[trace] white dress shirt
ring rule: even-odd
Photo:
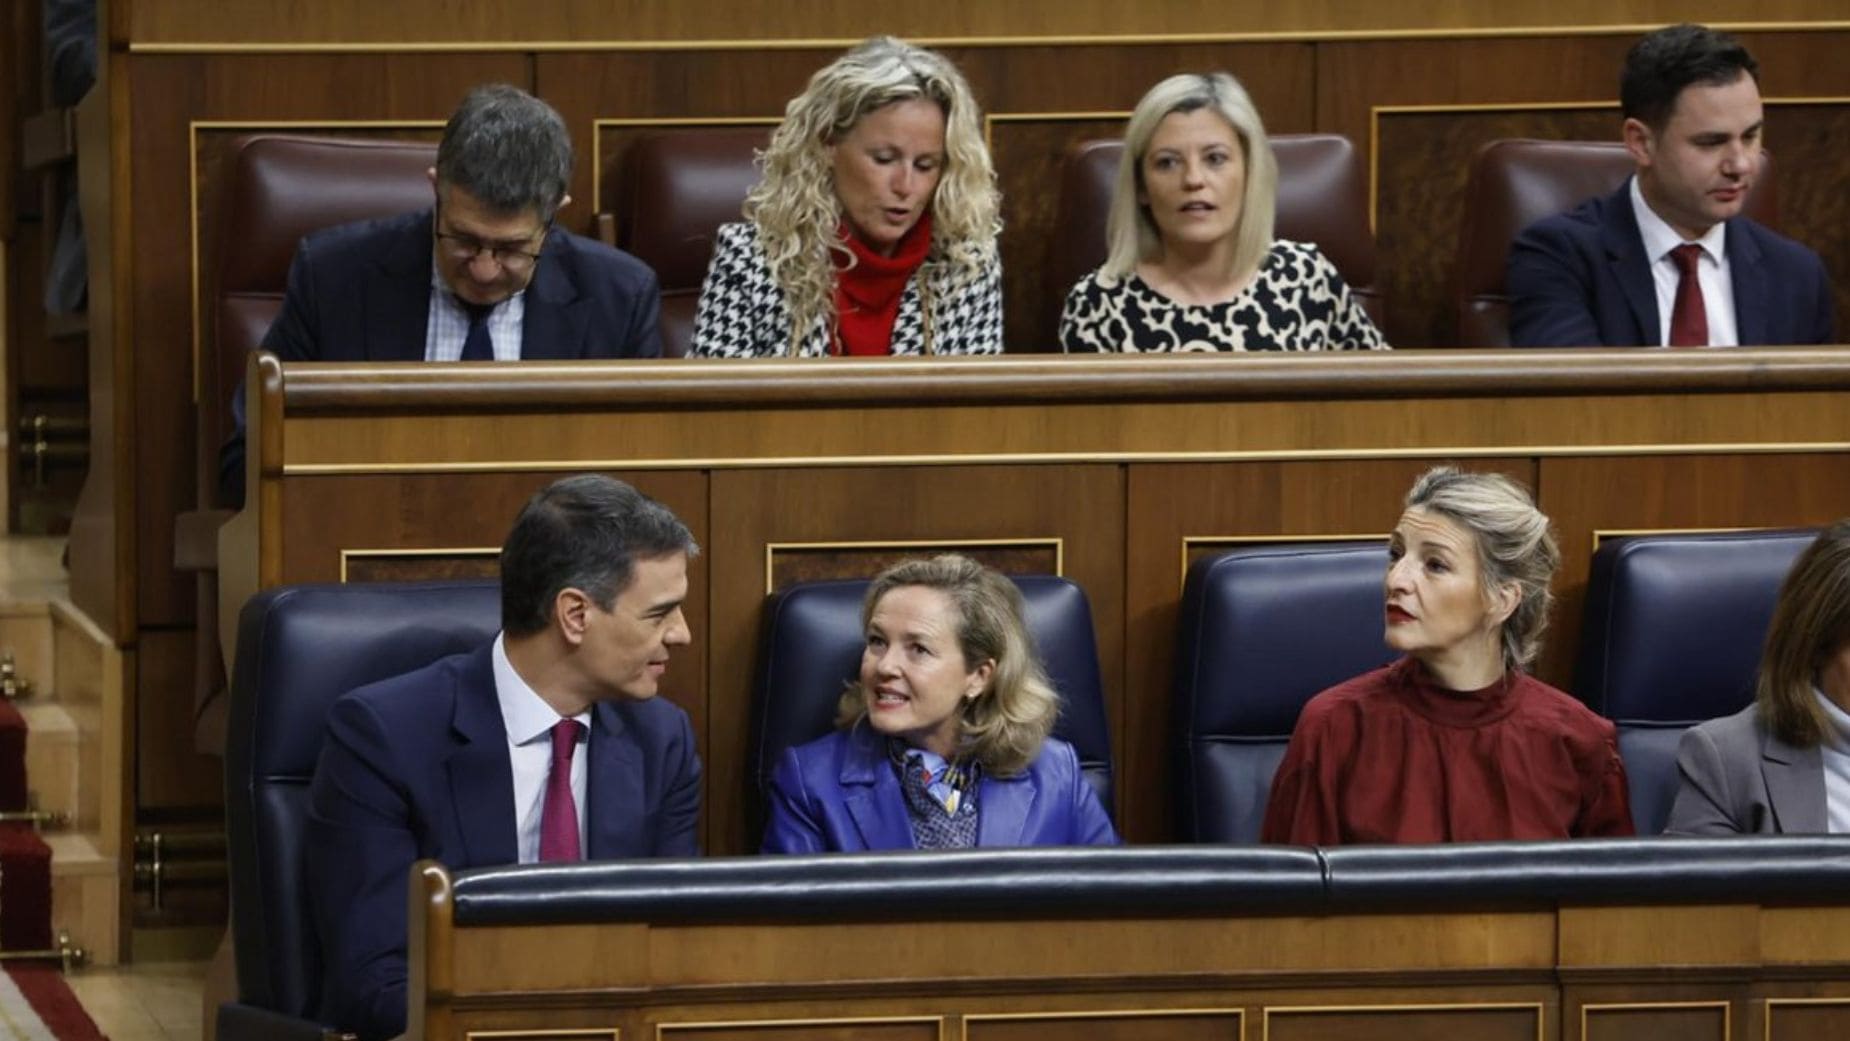
[[[1670,253],[1686,241],[1648,206],[1635,176],[1630,179],[1630,199],[1654,280],[1659,324],[1659,345],[1669,345],[1671,319],[1682,271]],[[1730,266],[1725,248],[1726,222],[1718,222],[1693,243],[1702,246],[1703,253],[1698,262],[1698,280],[1703,296],[1710,346],[1733,346],[1739,343]]]
[[[520,678],[505,653],[504,634],[496,636],[491,655],[498,703],[507,733],[513,788],[519,864],[537,863],[546,785],[551,763],[551,728],[563,718]],[[588,858],[589,854],[586,830],[587,763],[591,715],[588,711],[572,717],[584,726],[571,763],[571,786],[575,806],[580,850]]]
[[[1825,787],[1828,831],[1833,834],[1850,833],[1850,715],[1814,687],[1814,693],[1829,723],[1820,747]]]
[[[460,361],[470,326],[470,315],[443,281],[433,265],[425,354],[425,361]],[[495,306],[487,318],[494,361],[519,361],[521,356],[522,328],[524,317],[524,289]]]

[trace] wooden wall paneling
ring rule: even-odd
[[[1450,345],[1456,341],[1449,286],[1463,189],[1470,159],[1478,144],[1504,136],[1618,138],[1618,113],[1594,107],[1616,104],[1618,75],[1634,35],[1543,37],[1528,38],[1328,41],[1318,43],[1317,129],[1345,133],[1367,146],[1373,176],[1377,239],[1390,303],[1389,340],[1401,346]],[[1835,276],[1840,309],[1850,297],[1850,268],[1835,261],[1845,256],[1844,203],[1834,186],[1845,155],[1839,102],[1850,90],[1829,49],[1841,49],[1850,34],[1833,29],[1808,32],[1742,34],[1762,66],[1762,94],[1771,99],[1791,99],[1793,105],[1769,104],[1769,127],[1783,135],[1771,144],[1779,155],[1790,146],[1794,160],[1780,163],[1782,226],[1825,254]],[[1794,206],[1785,205],[1788,183],[1794,185]]]
[[[627,53],[589,52],[539,53],[534,58],[536,91],[562,113],[572,134],[578,155],[571,192],[575,203],[560,215],[566,226],[582,234],[594,234],[594,214],[611,210],[619,161],[628,136],[623,120],[661,120],[691,125],[714,120],[744,120],[781,117],[786,100],[801,90],[814,70],[838,55],[838,48],[818,48],[717,51],[689,50]]]
[[[512,8],[493,5],[460,9],[433,0],[384,5],[363,0],[329,0],[304,10],[219,5],[208,0],[141,0],[112,6],[117,34],[141,45],[284,41],[359,46],[421,42],[499,46],[560,46],[575,41],[601,41],[613,46],[646,46],[655,41],[852,39],[876,33],[929,37],[1233,34],[1448,30],[1550,26],[1620,26],[1688,19],[1723,23],[1747,13],[1766,22],[1842,20],[1842,8],[1830,0],[1764,0],[1748,12],[1725,0],[1622,0],[1518,0],[1493,6],[1464,4],[1358,5],[1340,0],[1306,0],[1285,6],[1253,0],[1166,0],[1131,6],[1106,0],[1043,0],[1002,6],[978,0],[949,0],[915,8],[873,9],[852,0],[822,0],[789,8],[767,8],[747,0],[713,0],[696,4],[640,3],[613,8],[599,0],[564,0]]]
[[[710,688],[707,850],[714,854],[755,850],[759,842],[745,804],[748,721],[758,649],[760,608],[766,591],[765,547],[772,543],[853,543],[925,540],[954,544],[1002,539],[1060,539],[1065,575],[1083,587],[1091,603],[1114,743],[1119,748],[1124,725],[1121,546],[1123,538],[1123,474],[1117,466],[985,466],[891,467],[810,470],[726,470],[712,473]]]
[[[521,507],[530,496],[564,473],[497,473],[460,475],[405,475],[377,474],[290,478],[284,494],[312,501],[325,496],[373,504],[371,511],[291,514],[284,532],[284,583],[360,580],[351,567],[342,574],[343,550],[351,566],[358,550],[372,560],[387,560],[400,569],[415,569],[419,550],[438,550],[425,568],[404,577],[435,578],[458,572],[480,572],[485,552],[497,553]],[[708,557],[703,551],[689,566],[689,593],[684,609],[693,638],[689,647],[675,650],[661,686],[661,695],[688,711],[698,740],[708,733],[706,688]],[[685,522],[704,551],[711,551],[706,477],[698,471],[651,471],[613,474],[667,505]],[[396,557],[385,550],[408,551]]]
[[[968,1041],[1035,1041],[1052,1036],[1081,1041],[1241,1041],[1245,1016],[1239,1008],[1164,1012],[1091,1012],[1079,1014],[1034,1013],[1011,1016],[964,1016],[964,1038]]]
[[[1393,1041],[1408,1038],[1471,1038],[1480,1041],[1540,1041],[1545,1036],[1546,1008],[1544,1004],[1463,1004],[1404,1007],[1385,1005],[1348,1008],[1338,1005],[1321,1008],[1267,1008],[1264,1019],[1264,1037],[1269,1041]]]
[[[1578,1036],[1585,1041],[1729,1041],[1733,1037],[1731,1006],[1725,1001],[1681,1002],[1661,1001],[1645,1003],[1584,1004],[1580,1006],[1581,1020]]]
[[[1345,133],[1364,148],[1371,173],[1380,276],[1389,303],[1388,341],[1401,347],[1443,346],[1451,343],[1449,280],[1457,238],[1457,221],[1470,157],[1478,142],[1503,134],[1455,139],[1453,106],[1478,106],[1488,114],[1498,106],[1612,102],[1627,39],[1540,37],[1517,39],[1424,40],[1331,42],[1318,44],[1318,130]],[[1403,109],[1415,106],[1448,106],[1417,125],[1426,133],[1404,143],[1390,136],[1389,114],[1380,112],[1381,139],[1375,138],[1377,109]],[[1617,138],[1617,120],[1608,116],[1601,138]],[[1537,123],[1535,133],[1542,137],[1564,128]]]
[[[119,645],[132,644],[138,622],[136,588],[138,538],[134,497],[133,446],[135,436],[132,339],[133,307],[132,266],[127,261],[132,216],[129,201],[129,59],[99,48],[98,81],[77,111],[80,162],[78,171],[88,259],[89,467],[73,513],[70,544],[71,601]]]
[[[197,256],[193,254],[194,180],[193,123],[223,121],[255,125],[309,122],[320,131],[348,121],[444,120],[471,85],[495,79],[531,85],[530,60],[516,53],[481,54],[132,56],[135,106],[131,142],[134,227],[127,257],[132,265],[136,326],[133,341],[137,528],[144,547],[137,570],[139,608],[147,624],[183,624],[191,619],[193,580],[176,575],[171,565],[172,517],[195,502],[193,463],[193,342]]]
[[[1173,766],[1177,753],[1171,712],[1178,603],[1184,578],[1184,539],[1222,536],[1275,538],[1280,542],[1332,536],[1380,536],[1392,530],[1414,477],[1444,458],[1414,459],[1130,465],[1126,529],[1126,725],[1122,738],[1121,789],[1130,841],[1158,842],[1174,840]],[[1534,486],[1533,462],[1517,458],[1470,459],[1468,469],[1501,471]]]
[[[1767,999],[1762,1006],[1762,1028],[1765,1041],[1808,1041],[1814,1039],[1850,1036],[1850,997],[1802,999]]]
[[[1570,691],[1595,532],[1671,531],[1820,525],[1850,514],[1850,453],[1760,455],[1719,454],[1634,458],[1568,456],[1541,459],[1538,478],[1543,507],[1553,521],[1562,550],[1562,581],[1556,582],[1557,606],[1537,671],[1546,680]]]
[[[1383,268],[1389,281],[1389,342],[1404,346],[1482,346],[1462,343],[1458,340],[1453,277],[1469,170],[1473,157],[1486,143],[1505,138],[1616,140],[1619,117],[1616,107],[1573,103],[1573,107],[1480,110],[1469,107],[1378,111],[1376,131],[1376,175],[1379,187],[1375,201],[1377,240],[1383,257],[1393,258]]]
[[[211,811],[223,804],[223,759],[198,753],[195,748],[192,685],[192,629],[143,629],[138,643],[135,701],[136,808],[140,816]]]
[[[1779,211],[1779,231],[1819,253],[1833,282],[1837,340],[1850,340],[1850,200],[1843,190],[1843,173],[1850,163],[1850,88],[1850,75],[1842,85],[1844,97],[1769,102],[1766,107],[1766,144],[1775,161]]]
[[[664,1041],[813,1041],[941,1041],[944,1021],[937,1017],[913,1019],[863,1019],[830,1017],[804,1020],[735,1021],[676,1024],[662,1023],[658,1032]]]

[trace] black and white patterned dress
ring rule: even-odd
[[[1061,344],[1067,352],[1133,352],[1386,349],[1388,345],[1333,265],[1313,244],[1276,240],[1251,283],[1233,300],[1211,305],[1183,305],[1159,293],[1134,274],[1121,281],[1106,281],[1096,269],[1083,278],[1068,293],[1059,328]]]
[[[698,301],[691,355],[703,357],[761,357],[789,355],[790,318],[783,293],[771,276],[754,222],[722,224],[717,236],[714,254]],[[1001,272],[999,258],[967,281],[933,254],[906,284],[895,321],[890,353],[915,355],[927,352],[927,324],[920,315],[929,314],[929,351],[935,354],[993,354],[1002,351]],[[807,357],[829,354],[829,323],[823,315],[802,336],[796,354]]]

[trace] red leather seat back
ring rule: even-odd
[[[198,425],[203,476],[215,473],[217,451],[229,431],[229,400],[245,370],[247,355],[257,348],[283,301],[289,267],[299,241],[310,232],[347,222],[391,216],[431,206],[435,195],[425,172],[435,164],[436,147],[433,143],[259,134],[234,142],[227,155],[217,254],[215,304],[210,341],[202,346],[203,384]],[[211,504],[215,479],[202,480],[201,504]]]
[[[741,219],[741,203],[760,177],[753,156],[768,144],[771,127],[726,128],[657,131],[639,136],[626,151],[620,166],[615,208],[616,244],[656,270],[662,289],[661,332],[666,356],[683,356],[691,342],[696,303],[709,263],[718,226]]]

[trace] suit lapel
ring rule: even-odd
[[[843,792],[843,801],[861,836],[864,848],[874,850],[915,848],[907,811],[897,778],[885,754],[884,741],[868,727],[858,724],[849,733],[839,778]]]
[[[404,229],[377,262],[378,270],[376,278],[361,280],[364,349],[361,356],[368,361],[422,361],[425,357],[433,272],[431,255],[432,219],[428,211]]]
[[[1005,848],[1022,846],[1026,823],[1038,794],[1038,787],[1031,773],[1025,772],[1009,779],[996,779],[986,776],[980,781],[978,838],[977,845],[983,848]]]
[[[464,845],[465,861],[451,867],[488,866],[515,863],[518,859],[516,821],[506,732],[496,696],[491,659],[492,644],[473,653],[458,675],[452,731],[457,744],[446,763],[452,795],[451,804]]]
[[[573,359],[583,357],[589,312],[589,298],[580,295],[566,265],[562,231],[554,231],[549,236],[524,298],[521,355],[522,360]]]
[[[1771,337],[1769,328],[1773,317],[1767,310],[1767,301],[1773,299],[1758,244],[1746,232],[1745,221],[1737,219],[1727,222],[1725,251],[1729,261],[1733,291],[1737,341],[1741,345],[1757,345],[1778,342],[1784,339]]]
[[[1602,237],[1614,278],[1621,287],[1638,330],[1638,344],[1657,345],[1661,337],[1654,281],[1630,199],[1629,180],[1608,201]]]
[[[1823,833],[1828,832],[1821,753],[1817,747],[1805,749],[1795,748],[1769,732],[1763,740],[1762,771],[1770,804],[1780,832],[1787,834]]]
[[[641,805],[646,793],[644,765],[638,749],[625,736],[626,724],[615,704],[599,703],[593,709],[592,730],[588,747],[586,802],[587,858],[600,860],[650,855],[653,845],[642,832],[643,817]]]

